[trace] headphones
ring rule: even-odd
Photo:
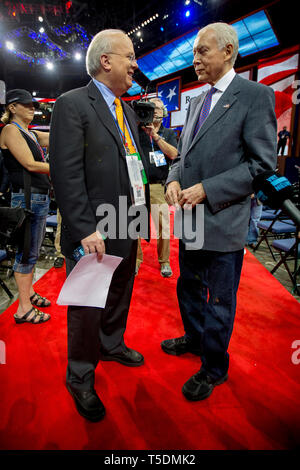
[[[166,107],[167,106],[163,105],[163,117],[167,117],[168,116],[168,112]]]

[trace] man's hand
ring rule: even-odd
[[[181,207],[186,208],[183,206],[187,206],[190,208],[195,207],[195,205],[200,203],[206,198],[206,194],[203,187],[202,183],[198,183],[198,184],[192,186],[184,190],[182,190],[178,199],[178,202]]]
[[[165,192],[165,197],[166,201],[170,206],[173,205],[176,207],[179,207],[178,199],[179,199],[181,192],[181,188],[178,182],[177,181],[173,181],[168,184],[166,194]]]
[[[142,128],[149,137],[153,137],[155,140],[158,136],[158,135],[155,130],[153,124],[149,124],[146,126],[142,126]]]
[[[84,250],[85,254],[93,253],[97,253],[98,260],[101,261],[102,257],[105,252],[105,245],[101,235],[98,231],[97,231],[81,240],[81,244]]]

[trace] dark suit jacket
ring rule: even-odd
[[[236,75],[211,112],[194,138],[193,133],[205,95],[204,93],[191,100],[178,148],[179,157],[171,167],[167,182],[179,181],[183,189],[202,182],[207,197],[204,201],[204,240],[203,249],[224,252],[236,251],[243,248],[246,240],[250,215],[250,195],[253,191],[252,182],[255,176],[265,170],[275,169],[277,160],[276,141],[277,122],[275,112],[275,96],[272,88],[242,78]]]
[[[116,209],[116,221],[121,216],[125,217],[124,209],[119,214],[119,196],[127,196],[128,208],[131,204],[130,186],[124,148],[113,117],[106,103],[97,87],[91,81],[87,86],[67,92],[58,98],[55,104],[51,122],[49,154],[51,178],[53,182],[56,199],[63,218],[61,242],[62,251],[66,256],[71,257],[73,250],[80,245],[80,240],[95,232],[97,223],[96,211],[98,206],[105,203],[111,204]],[[128,255],[132,245],[132,240],[128,239],[105,240],[106,253],[124,257]],[[139,143],[138,132],[134,112],[127,104],[123,103],[123,109],[142,158],[144,159]],[[149,188],[146,184],[146,199],[149,203]]]

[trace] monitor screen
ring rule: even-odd
[[[231,24],[236,30],[239,40],[239,54],[243,57],[275,46],[279,44],[276,36],[272,28],[269,20],[264,10],[260,11],[234,23]]]

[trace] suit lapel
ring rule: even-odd
[[[112,114],[109,109],[101,93],[97,88],[92,81],[88,85],[88,95],[90,99],[92,106],[95,110],[99,119],[110,133],[115,140],[119,148],[121,155],[125,157],[125,150],[122,142],[114,119]]]
[[[196,98],[196,100],[194,112],[191,108],[191,114],[194,113],[191,117],[190,123],[186,131],[186,136],[188,143],[188,147],[190,147],[193,141],[193,135],[196,124],[198,121],[201,108],[206,95],[205,91]]]
[[[240,92],[236,78],[240,78],[237,75],[222,95],[205,121],[194,138],[191,142],[189,149],[190,150],[217,121],[231,108],[237,99],[236,95]]]

